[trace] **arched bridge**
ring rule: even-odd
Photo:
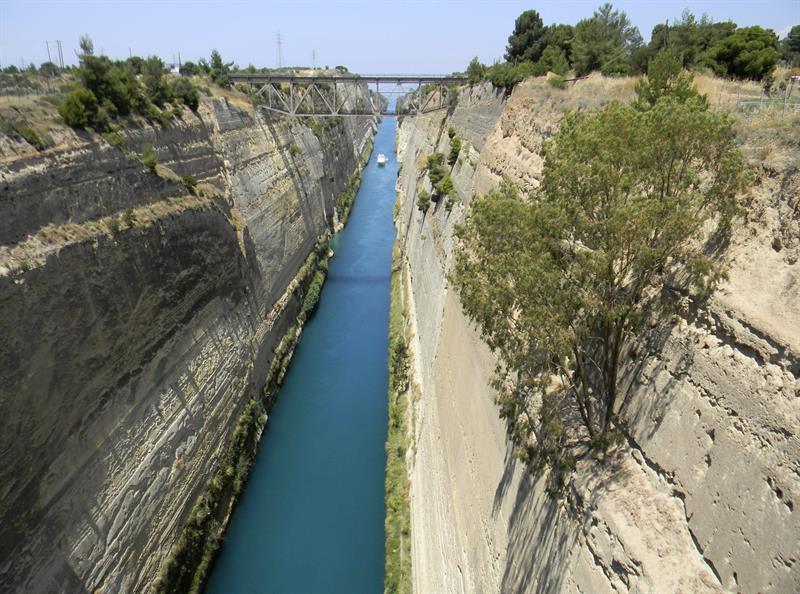
[[[231,83],[249,85],[263,109],[289,116],[363,116],[405,114],[412,115],[445,108],[454,96],[453,87],[467,83],[467,77],[448,75],[400,75],[316,74],[298,75],[281,73],[277,74],[233,74],[229,76]],[[400,111],[393,112],[388,110],[388,104],[383,94],[406,94]],[[365,86],[370,90],[366,95],[362,92]]]

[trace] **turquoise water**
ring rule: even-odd
[[[316,313],[305,327],[260,445],[260,449],[207,584],[206,593],[351,594],[382,592],[384,572],[384,482],[385,462],[388,322],[392,242],[394,237],[392,217],[397,169],[394,147],[395,118],[384,118],[375,138],[375,146],[346,228],[333,239],[334,254]],[[378,152],[390,156],[388,165],[378,168],[374,160]]]

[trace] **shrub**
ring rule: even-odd
[[[156,167],[158,163],[156,154],[152,146],[146,143],[143,148],[141,159],[141,162],[143,166],[152,172],[155,172]]]
[[[94,123],[97,117],[98,109],[98,104],[96,96],[89,90],[83,87],[78,87],[67,95],[64,101],[59,107],[59,113],[64,120],[66,124],[74,128],[83,129]]]
[[[17,127],[16,130],[26,141],[39,151],[46,149],[46,144],[37,131],[31,127]]]
[[[174,105],[172,108],[171,112],[173,116],[182,119],[184,112],[182,108],[178,105]]]
[[[196,111],[199,106],[199,93],[197,87],[189,80],[185,78],[177,78],[172,81],[170,85],[171,93],[176,100],[183,104],[187,105],[192,111]]]
[[[448,162],[451,166],[455,164],[457,160],[461,150],[462,145],[461,140],[457,137],[451,136],[450,147],[450,151],[448,155]]]
[[[169,85],[164,77],[165,67],[163,61],[159,58],[155,56],[151,56],[144,61],[143,68],[143,77],[148,99],[157,106],[161,107],[167,102],[171,102],[173,96]]]
[[[566,82],[563,76],[552,76],[547,79],[548,84],[555,88],[563,90],[566,88]]]
[[[113,146],[121,150],[125,149],[124,148],[124,140],[120,134],[116,130],[113,130],[102,133],[103,138]]]
[[[197,189],[197,181],[193,176],[189,175],[183,175],[182,179],[186,187],[190,194],[196,195]]]
[[[416,203],[417,207],[421,212],[425,213],[429,210],[431,203],[431,194],[424,190],[421,190],[418,194]]]
[[[296,144],[291,144],[289,148],[289,151],[291,155],[298,155],[303,153],[302,149]]]

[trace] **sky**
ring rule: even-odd
[[[48,59],[46,40],[55,61],[55,40],[61,40],[65,63],[76,63],[79,36],[87,32],[94,41],[95,53],[104,53],[114,58],[125,58],[129,55],[158,55],[167,62],[208,57],[212,49],[218,49],[226,61],[270,67],[278,66],[278,34],[281,40],[282,65],[346,66],[352,71],[377,74],[446,73],[463,70],[474,55],[486,64],[501,59],[516,16],[531,7],[539,11],[545,23],[572,23],[590,16],[602,1],[539,0],[535,2],[511,0],[408,1],[376,0],[369,2],[350,0],[331,1],[309,0],[282,1],[142,0],[108,0],[102,1],[0,0],[0,65],[40,63]],[[613,6],[625,11],[647,41],[654,24],[676,20],[687,6],[697,17],[706,13],[715,20],[732,20],[740,26],[759,25],[779,32],[800,21],[800,0],[619,0]]]

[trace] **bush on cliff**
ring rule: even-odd
[[[66,124],[72,127],[82,129],[92,125],[96,120],[98,112],[98,104],[97,99],[91,91],[83,87],[79,87],[68,94],[64,101],[59,107],[59,113],[64,120]]]
[[[509,182],[473,201],[471,210],[457,233],[464,246],[456,255],[453,279],[467,315],[478,323],[484,337],[503,362],[496,380],[499,407],[520,447],[520,455],[536,469],[550,468],[551,487],[561,487],[577,456],[604,450],[618,434],[617,414],[621,401],[618,375],[623,361],[636,362],[643,353],[631,346],[645,337],[650,323],[666,316],[677,288],[700,298],[711,292],[722,271],[702,252],[701,230],[712,221],[723,235],[737,209],[736,195],[746,187],[748,175],[727,115],[710,111],[701,99],[663,96],[646,110],[616,102],[598,111],[566,114],[559,132],[546,145],[541,185],[530,197],[522,197]]]

